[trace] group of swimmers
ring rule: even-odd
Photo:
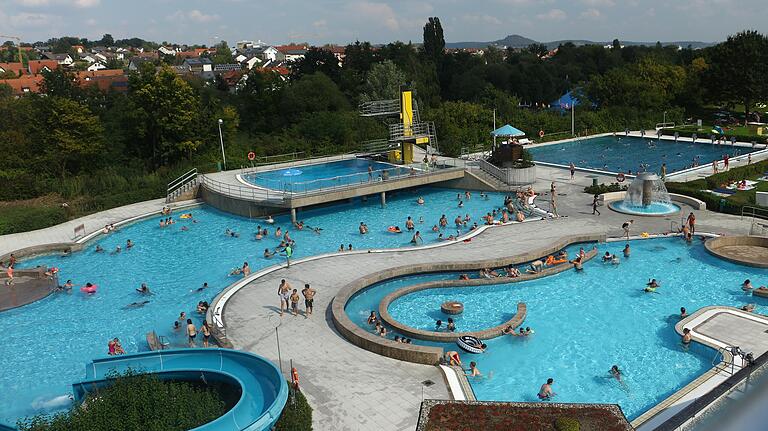
[[[101,232],[105,234],[116,231],[118,229],[113,225],[115,224],[107,224],[109,225],[105,225]]]
[[[447,323],[445,327],[445,330],[449,332],[453,332],[457,329],[456,328],[455,324],[452,318],[448,318]],[[442,320],[438,319],[436,322],[435,327],[435,332],[439,332],[443,330],[443,324]]]
[[[119,338],[114,338],[108,342],[108,355],[112,356],[125,354],[126,353],[120,342]]]
[[[388,331],[377,316],[375,311],[372,311],[367,319],[367,324],[372,327],[373,333],[381,337],[386,338],[388,337]],[[399,343],[412,344],[412,340],[403,336],[395,336],[393,340]]]
[[[521,337],[527,337],[533,335],[535,332],[529,327],[524,327],[526,328],[520,327],[519,332],[515,332],[514,328],[510,325],[505,328],[502,332],[506,335]]]

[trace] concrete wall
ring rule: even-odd
[[[495,186],[487,182],[470,171],[465,171],[464,177],[459,179],[451,180],[441,183],[435,184],[435,186],[455,189],[466,190],[495,191],[498,191]]]
[[[720,236],[720,237],[708,239],[705,243],[705,248],[712,254],[723,259],[744,265],[763,268],[768,268],[768,261],[765,257],[768,253],[768,237],[750,236]]]
[[[756,192],[756,204],[759,206],[768,207],[768,192]]]
[[[259,203],[227,196],[210,190],[205,187],[200,187],[200,197],[208,204],[220,210],[242,216],[247,217],[262,217],[287,212],[289,208],[273,207],[265,206]]]

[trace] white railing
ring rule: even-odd
[[[197,184],[198,171],[195,167],[189,171],[167,184],[167,189],[166,202],[169,203],[185,192],[195,187]]]
[[[668,122],[664,123],[658,123],[655,125],[655,129],[658,130],[666,128],[673,128],[675,127],[675,123],[673,122]]]
[[[516,186],[532,184],[536,182],[536,173],[535,166],[536,165],[524,168],[500,168],[484,160],[480,159],[477,163],[480,169],[489,175],[506,185]]]

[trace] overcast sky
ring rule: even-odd
[[[260,40],[274,44],[296,41],[342,44],[360,39],[378,43],[396,40],[421,41],[423,24],[429,16],[441,17],[447,42],[497,40],[509,34],[519,34],[540,41],[571,39],[664,41],[683,40],[718,41],[742,29],[756,29],[762,32],[768,31],[768,0],[358,0],[4,0],[0,0],[0,34],[21,36],[25,41],[45,40],[51,37],[69,35],[99,39],[103,33],[110,33],[116,38],[138,37],[156,41],[211,44],[223,38],[233,45],[236,40]]]

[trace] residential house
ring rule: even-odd
[[[162,46],[160,47],[159,47],[157,51],[162,54],[165,55],[175,55],[177,52],[176,48],[170,47]]]
[[[80,60],[88,62],[90,64],[94,63],[97,61],[95,57],[90,54],[86,53],[82,53],[84,54],[80,54]]]
[[[81,87],[94,86],[103,91],[107,91],[112,90],[120,92],[126,92],[128,89],[128,78],[122,69],[106,69],[102,70],[79,72],[77,74],[78,82]]]
[[[54,60],[30,60],[28,63],[29,74],[33,75],[37,75],[46,70],[51,71],[58,69],[59,65],[58,61]]]
[[[275,47],[271,46],[264,46],[253,49],[260,58],[265,61],[275,61],[284,59],[284,56],[282,59],[282,54]]]
[[[24,75],[27,71],[27,70],[22,63],[16,62],[14,63],[0,63],[0,73],[12,73],[17,76]]]
[[[327,45],[322,48],[333,53],[334,55],[338,60],[340,65],[342,64],[345,57],[345,55],[346,47],[342,46],[334,45]]]
[[[188,68],[192,73],[199,74],[203,72],[213,72],[213,65],[212,61],[208,58],[202,57],[196,58],[189,58],[185,59],[182,65]]]
[[[151,51],[143,52],[145,51],[134,52],[134,57],[142,58],[148,60],[155,60],[159,59],[159,52],[157,51]]]
[[[93,57],[98,61],[106,63],[108,60],[109,59],[107,54],[109,54],[107,52],[103,51],[104,52],[99,52],[94,54]]]
[[[308,49],[308,45],[284,45],[276,47],[276,48],[280,53],[284,55],[284,59],[287,61],[295,61],[303,59]]]
[[[85,50],[84,46],[80,45],[73,45],[72,48],[77,54],[81,54],[85,52]]]
[[[43,59],[54,60],[58,62],[58,64],[68,66],[74,63],[74,59],[68,54],[57,54],[50,52],[44,52],[40,54]]]
[[[150,59],[138,56],[133,56],[129,62],[128,69],[130,71],[138,71],[143,63],[148,63],[146,62],[152,63],[152,60]]]
[[[37,75],[33,76],[23,76],[16,79],[12,79],[0,80],[0,84],[5,84],[10,86],[15,96],[19,96],[31,93],[39,93],[41,84],[42,84],[44,77],[41,75]]]
[[[248,57],[241,53],[238,53],[237,55],[233,57],[234,61],[241,63],[249,59],[248,58]]]
[[[259,65],[263,63],[263,60],[258,57],[255,56],[248,59],[244,62],[243,63],[247,68],[249,70],[253,69],[254,67],[258,67]]]
[[[85,69],[88,71],[94,71],[106,69],[106,66],[103,64],[99,62],[95,62],[91,64]]]
[[[242,69],[242,65],[238,63],[232,63],[230,64],[217,64],[213,66],[213,72],[218,73],[220,73],[232,71],[238,71]]]
[[[242,40],[244,41],[238,41],[235,46],[238,51],[242,51],[247,49],[252,48],[256,45],[253,41]]]

